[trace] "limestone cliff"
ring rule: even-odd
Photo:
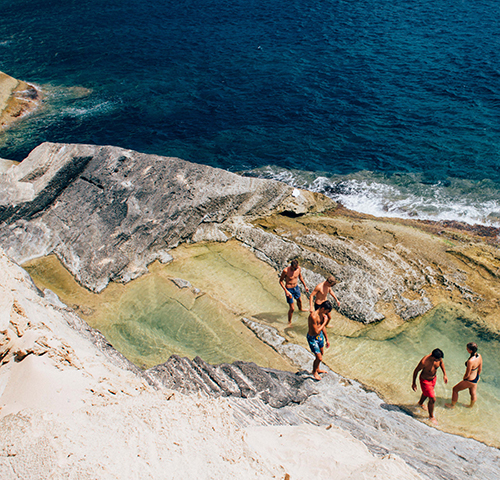
[[[19,166],[12,168],[0,177],[2,188],[0,198],[1,243],[11,257],[19,261],[54,252],[83,285],[95,291],[101,291],[110,280],[126,281],[146,272],[146,265],[157,259],[168,261],[168,249],[197,236],[215,235],[219,239],[223,234],[213,227],[234,216],[242,216],[249,219],[268,214],[274,210],[301,213],[318,210],[315,194],[298,191],[281,183],[241,177],[225,171],[170,158],[142,154],[114,147],[44,144],[32,152]]]

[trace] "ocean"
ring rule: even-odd
[[[173,156],[233,171],[272,178],[325,193],[349,208],[374,215],[460,221],[500,226],[500,67],[498,27],[499,3],[491,0],[445,2],[441,0],[317,1],[189,0],[165,1],[119,0],[30,0],[1,0],[0,5],[0,71],[39,86],[45,94],[41,108],[0,134],[0,158],[21,160],[42,141],[108,144],[166,156]]]

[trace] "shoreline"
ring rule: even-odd
[[[0,71],[0,131],[7,128],[22,118],[36,110],[41,101],[41,93],[38,88],[26,82],[14,78]]]
[[[296,319],[292,329],[288,328],[286,324],[274,323],[261,319],[260,315],[254,316],[245,314],[240,320],[263,344],[271,348],[286,361],[300,369],[310,370],[313,359],[305,343],[297,340],[302,339],[301,330],[305,315],[301,315]],[[488,436],[478,437],[476,433],[463,431],[463,425],[450,426],[449,419],[442,419],[439,426],[430,425],[424,411],[416,408],[417,396],[411,404],[412,391],[401,396],[384,390],[382,385],[378,385],[354,372],[347,372],[344,365],[338,364],[338,358],[330,357],[331,353],[329,349],[325,352],[324,365],[333,372],[348,381],[358,382],[365,391],[375,393],[382,401],[399,409],[418,421],[437,430],[464,438],[471,438],[489,447],[500,448],[500,441],[487,440]],[[173,251],[174,261],[169,266],[175,265],[179,262],[174,273],[166,274],[161,274],[162,267],[168,270],[168,266],[161,267],[158,261],[148,267],[148,275],[159,274],[171,279],[184,272],[184,276],[180,281],[191,284],[205,295],[212,296],[214,292],[209,293],[205,292],[206,285],[203,284],[201,277],[197,280],[186,271],[186,264],[181,264],[182,256],[178,259]],[[88,311],[94,309],[85,303],[72,304],[76,299],[75,297],[70,303],[66,297],[59,297],[63,303],[72,305],[73,310],[93,327],[104,333],[105,331],[102,326],[96,325],[88,318]],[[106,297],[100,296],[111,294],[119,285],[111,282],[102,292],[93,295],[102,300],[95,300],[96,304],[102,302],[107,303]],[[47,288],[59,295],[58,291],[51,285],[47,285],[35,274],[34,279],[36,286],[42,290]],[[75,278],[56,257],[52,257],[58,266],[60,276],[62,271],[65,277],[70,276],[76,282]],[[232,309],[236,319],[238,309],[234,309],[232,302],[228,302],[227,294],[219,297],[218,300],[224,303],[228,308]],[[45,263],[46,256],[22,266],[32,275],[33,266],[40,262]],[[338,332],[333,324],[330,333],[330,340],[334,346],[337,342],[336,336],[343,336]],[[133,291],[140,279],[136,279],[127,284]],[[434,312],[447,307],[444,303],[434,307],[430,314]],[[151,370],[164,364],[159,363],[154,365],[148,365]],[[457,309],[459,305],[450,302],[449,308]],[[180,355],[193,360],[194,356],[185,353]],[[402,327],[412,329],[412,322],[409,322]],[[260,367],[269,368],[273,365],[266,365],[256,362]],[[73,291],[75,287],[68,284],[66,279],[66,287]],[[487,329],[492,335],[499,334],[493,329]],[[201,248],[201,245],[192,245],[187,248]],[[438,410],[444,408],[439,399]],[[115,347],[114,339],[106,337]],[[119,349],[120,352],[132,361],[123,350]],[[123,291],[122,296],[126,292],[127,287],[123,284]],[[216,365],[223,362],[207,362]],[[283,310],[282,318],[286,316],[285,310]],[[475,324],[477,319],[469,319]],[[438,398],[441,398],[440,392],[438,387]],[[378,326],[372,324],[372,329]],[[290,338],[290,332],[295,334]],[[137,367],[142,368],[138,364],[134,363]],[[54,277],[57,285],[57,277]],[[179,292],[179,296],[185,295]],[[368,327],[364,325],[360,329]],[[49,268],[45,266],[42,270]],[[481,326],[479,320],[477,325]],[[332,345],[333,350],[337,349]],[[336,323],[334,318],[332,323]]]
[[[402,411],[401,405],[414,405],[414,393],[406,394],[406,378],[424,351],[437,340],[447,352],[447,360],[456,373],[463,371],[462,342],[470,336],[466,316],[440,315],[425,320],[422,316],[447,299],[463,305],[468,311],[498,328],[498,297],[500,272],[495,248],[483,241],[471,242],[471,233],[429,225],[427,231],[410,224],[346,216],[330,199],[275,182],[245,178],[178,159],[152,156],[115,147],[47,143],[36,148],[20,165],[1,176],[8,194],[3,201],[2,247],[18,264],[54,252],[74,279],[93,293],[103,292],[111,281],[125,284],[144,275],[152,263],[159,260],[181,292],[186,310],[206,311],[210,295],[243,318],[251,318],[276,328],[301,360],[302,380],[288,371],[289,382],[278,382],[279,389],[288,384],[297,390],[286,392],[279,416],[297,426],[306,418],[320,425],[346,426],[376,454],[398,452],[429,472],[455,471],[451,478],[462,480],[464,470],[477,471],[477,448],[490,460],[480,468],[497,472],[498,450],[459,435],[449,436]],[[331,373],[321,382],[311,383],[309,351],[296,347],[305,341],[307,314],[296,315],[293,328],[285,329],[286,309],[276,274],[294,258],[299,258],[306,284],[315,286],[328,272],[340,280],[335,291],[343,303],[331,319],[336,326],[332,347],[325,355],[325,362],[344,374],[342,379]],[[193,359],[193,382],[184,374],[187,361],[157,373],[162,383],[167,373],[176,381],[217,392],[217,380],[234,394],[240,426],[261,420],[271,426],[278,420],[272,407],[253,402],[270,398],[264,368],[251,383],[230,380],[218,376],[208,364],[201,377],[197,369],[202,360]],[[205,348],[207,335],[200,337],[199,319],[189,323],[181,314],[172,316],[180,325],[172,323],[168,308],[150,320],[151,339],[161,325],[166,345],[197,335]],[[353,380],[348,367],[367,370],[365,385],[372,379],[384,380],[388,364],[404,389],[401,401],[388,404]],[[458,424],[483,428],[473,417],[480,413],[497,436],[496,419],[482,413],[491,407],[484,394],[494,381],[485,377],[478,408]],[[428,467],[429,450],[414,449],[423,435],[439,438],[440,458]],[[165,298],[160,289],[147,287],[136,292],[148,308],[163,307]],[[11,317],[12,331],[24,336],[22,302],[4,304]],[[253,269],[236,247],[232,258],[222,251],[230,241],[261,261]],[[120,315],[118,334],[144,342],[145,336],[132,324],[126,328]],[[29,366],[36,357],[24,347],[7,368]],[[496,339],[481,348],[487,359],[495,359]],[[50,343],[39,354],[42,363],[49,360]],[[150,314],[143,307],[131,311],[133,318]],[[391,364],[397,351],[403,351],[404,358]],[[206,254],[207,244],[216,245],[211,257]],[[105,321],[116,330],[112,316],[106,316]],[[180,246],[186,255],[175,255],[173,250]],[[217,345],[225,336],[212,333]],[[305,381],[313,390],[300,390]],[[209,308],[217,318],[220,308]],[[435,393],[444,399],[445,388]],[[46,291],[44,302],[52,296]],[[194,256],[186,254],[195,247]],[[71,392],[79,403],[77,392]]]
[[[454,229],[458,232],[468,232],[482,238],[488,238],[494,243],[500,242],[500,225],[496,214],[488,221],[488,216],[484,217],[484,221],[466,220],[461,220],[459,216],[455,218],[452,214],[448,220],[443,218],[435,220],[423,214],[420,218],[418,214],[406,216],[404,212],[400,212],[402,216],[394,215],[384,216],[383,208],[375,213],[364,213],[363,209],[357,210],[351,206],[346,208],[342,206],[343,199],[334,197],[329,197],[336,202],[347,216],[350,211],[353,218],[371,218],[410,224],[416,222],[424,229],[427,224],[429,229],[437,230],[441,227]],[[40,87],[12,77],[5,73],[0,71],[0,131],[4,131],[26,116],[37,110],[43,101],[44,93]],[[257,167],[252,170],[236,172],[244,177],[276,180],[297,188],[306,190],[312,193],[320,193],[329,196],[328,189],[322,190],[314,187],[314,181],[308,185],[293,176],[293,170],[289,170],[292,177],[288,179],[266,174],[266,169],[273,169],[271,165],[264,167]],[[88,95],[90,91],[77,87],[71,87],[69,91],[73,90],[76,97]],[[323,177],[318,173],[303,171],[304,175],[319,175],[316,180]],[[164,152],[156,155],[165,156]],[[260,174],[259,169],[265,173]]]

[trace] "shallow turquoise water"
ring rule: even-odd
[[[500,447],[500,420],[497,413],[500,402],[500,364],[498,357],[500,337],[479,326],[463,312],[455,308],[443,305],[437,307],[419,320],[408,323],[389,333],[378,326],[367,327],[354,337],[335,336],[333,327],[329,332],[331,346],[325,356],[326,362],[332,366],[374,388],[392,403],[400,405],[417,416],[425,418],[426,413],[415,407],[421,392],[414,393],[411,389],[412,373],[421,358],[436,348],[442,349],[445,355],[444,361],[449,383],[445,386],[442,373],[438,371],[438,381],[436,386],[437,402],[436,415],[441,426],[447,430],[476,438]],[[444,403],[450,401],[452,386],[462,380],[465,370],[464,362],[469,358],[465,347],[468,342],[476,342],[483,357],[483,371],[478,387],[478,400],[473,409],[463,408],[471,402],[468,390],[460,392],[458,406],[452,411],[444,408]]]

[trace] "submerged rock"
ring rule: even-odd
[[[7,127],[14,122],[36,108],[40,99],[40,93],[35,87],[23,81],[20,81],[0,71],[0,129]]]

